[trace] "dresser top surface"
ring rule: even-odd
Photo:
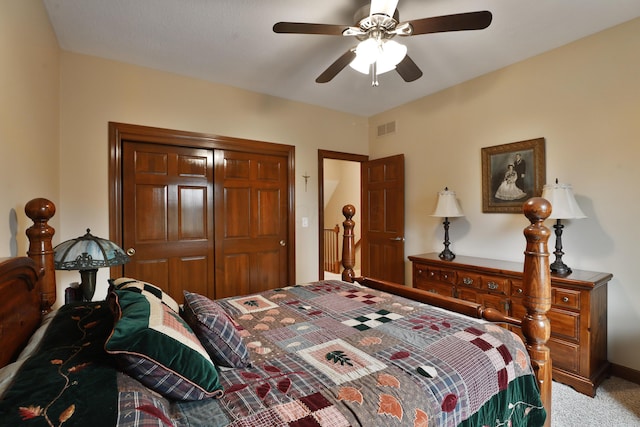
[[[500,260],[486,258],[457,255],[453,261],[447,261],[440,259],[437,252],[417,255],[412,255],[408,257],[411,261],[420,263],[420,262],[433,264],[436,263],[440,268],[448,266],[458,269],[468,269],[479,270],[491,274],[499,274],[519,276],[523,273],[523,263],[519,262]],[[571,274],[563,277],[551,274],[551,280],[555,283],[578,284],[584,285],[587,282],[594,286],[608,282],[613,276],[609,273],[580,270],[573,270]]]

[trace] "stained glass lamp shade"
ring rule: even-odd
[[[90,233],[90,229],[87,229],[87,233],[84,235],[75,239],[68,240],[58,245],[54,248],[54,265],[57,270],[79,270],[81,277],[81,283],[80,287],[82,291],[84,300],[91,301],[95,291],[97,269],[105,267],[110,267],[125,264],[130,260],[124,251],[117,245],[111,241],[94,236]]]

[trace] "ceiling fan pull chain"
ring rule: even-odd
[[[374,61],[370,66],[370,71],[372,78],[372,87],[378,87],[379,85],[377,69],[377,61]]]

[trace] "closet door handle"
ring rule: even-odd
[[[390,240],[395,241],[405,241],[405,238],[403,237],[397,236],[399,237],[390,238]]]
[[[285,245],[286,247],[286,241],[284,240],[280,240],[279,242],[280,246],[284,247]]]
[[[135,255],[136,251],[135,249],[131,247],[126,250],[126,254],[131,257]]]

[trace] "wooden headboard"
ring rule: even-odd
[[[26,257],[0,258],[0,366],[4,366],[11,361],[24,346],[26,341],[39,324],[41,317],[39,306],[40,297],[37,291],[37,284],[39,276],[39,270],[32,259]]]
[[[50,310],[56,298],[56,288],[52,241],[54,230],[47,222],[55,213],[55,205],[47,199],[39,198],[26,203],[25,212],[34,224],[25,231],[30,243],[27,257],[0,258],[0,368],[13,360],[24,346],[41,321],[42,315]]]

